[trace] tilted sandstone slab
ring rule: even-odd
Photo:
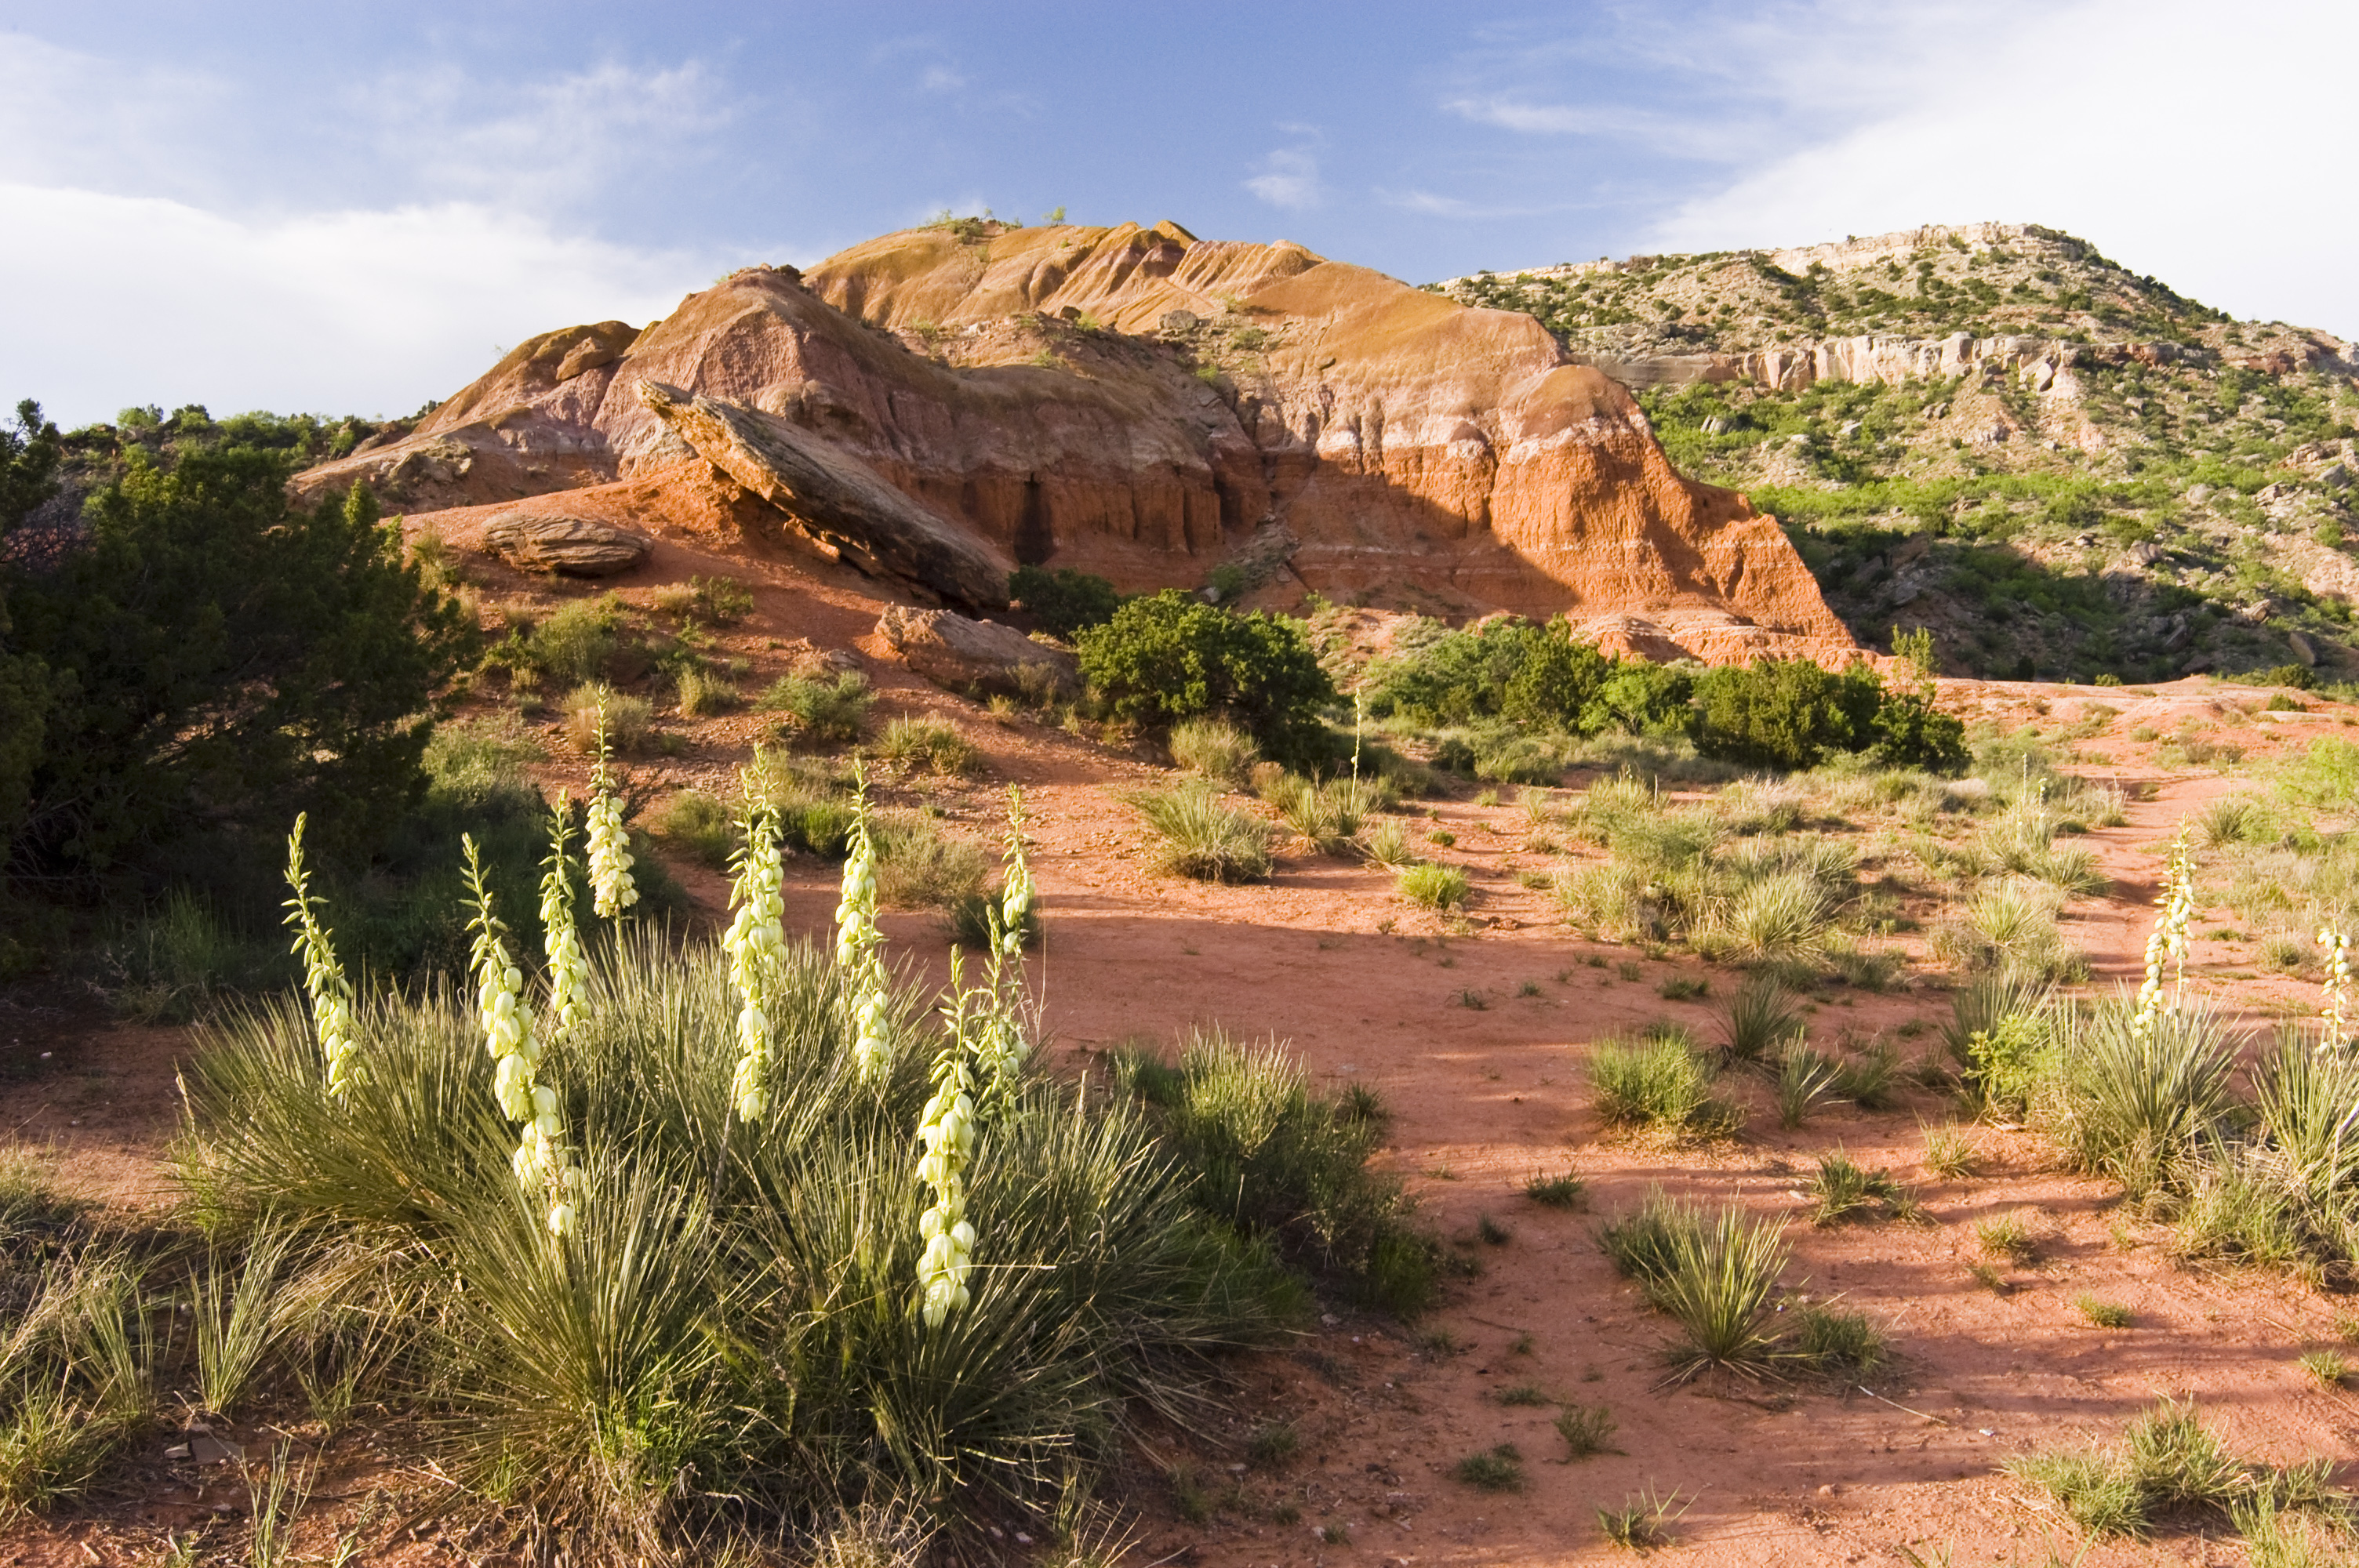
[[[772,416],[645,379],[635,383],[636,396],[701,456],[748,490],[773,503],[812,535],[878,575],[897,575],[963,603],[979,606],[1006,605],[1011,563],[968,531],[924,508],[844,451]]]
[[[1014,628],[947,611],[888,606],[877,622],[876,633],[913,671],[946,687],[962,691],[992,691],[1036,698],[1079,690],[1079,663],[1071,654],[1036,642]]]
[[[507,512],[493,517],[484,525],[485,547],[520,570],[587,578],[603,578],[625,572],[645,558],[650,547],[647,538],[595,519],[539,513]]]

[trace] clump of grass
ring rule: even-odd
[[[568,741],[578,751],[586,754],[595,751],[598,717],[603,706],[607,740],[616,752],[634,752],[645,744],[653,718],[653,707],[647,699],[620,693],[602,682],[587,682],[574,688],[565,700],[563,722]]]
[[[1273,801],[1288,827],[1318,851],[1339,856],[1351,848],[1372,805],[1373,785],[1350,777],[1319,783],[1289,776],[1276,789]]]
[[[736,686],[725,677],[710,670],[691,665],[680,669],[676,677],[679,713],[687,718],[708,717],[733,709],[742,704],[743,697]]]
[[[1193,780],[1169,790],[1138,792],[1128,799],[1163,839],[1156,863],[1165,872],[1218,882],[1258,881],[1268,876],[1272,866],[1269,827],[1258,819],[1224,804],[1210,784]]]
[[[1667,1497],[1657,1498],[1649,1487],[1646,1492],[1630,1494],[1620,1507],[1598,1506],[1596,1512],[1601,1530],[1610,1543],[1628,1550],[1647,1552],[1672,1544],[1669,1526],[1687,1512],[1683,1507],[1673,1511],[1680,1494],[1675,1490]]]
[[[1466,1455],[1452,1467],[1452,1476],[1462,1483],[1488,1492],[1521,1491],[1525,1483],[1525,1475],[1520,1453],[1513,1444],[1501,1444],[1489,1450]]]
[[[1363,850],[1371,862],[1391,870],[1398,870],[1413,863],[1418,859],[1405,826],[1397,818],[1387,818],[1364,838]]]
[[[1462,868],[1433,863],[1410,864],[1398,872],[1395,890],[1403,897],[1424,907],[1441,911],[1463,906],[1471,887],[1467,872]]]
[[[2005,1258],[2020,1267],[2027,1267],[2038,1261],[2041,1252],[2038,1236],[2021,1211],[2010,1211],[2004,1214],[1990,1216],[1975,1222],[1974,1232],[1978,1246],[1985,1255]]]
[[[1632,1042],[1604,1041],[1593,1047],[1589,1065],[1596,1112],[1606,1127],[1664,1131],[1680,1137],[1712,1138],[1730,1134],[1742,1123],[1742,1108],[1712,1094],[1712,1066],[1683,1037],[1655,1037]]]
[[[1854,1379],[1875,1371],[1887,1360],[1888,1349],[1886,1338],[1863,1313],[1839,1311],[1821,1304],[1805,1305],[1798,1314],[1794,1338],[1794,1352],[1815,1370],[1830,1376]]]
[[[1585,1181],[1576,1174],[1567,1173],[1554,1176],[1536,1175],[1527,1180],[1524,1191],[1528,1199],[1544,1206],[1569,1210],[1579,1207],[1586,1201]]]
[[[1259,758],[1258,746],[1248,734],[1223,719],[1201,719],[1183,721],[1173,728],[1167,742],[1175,765],[1226,788],[1239,786]]]
[[[1777,978],[1765,972],[1746,976],[1723,1012],[1723,1023],[1726,1052],[1732,1060],[1749,1063],[1762,1061],[1777,1054],[1805,1030],[1804,1017],[1795,998]]]
[[[1567,1444],[1569,1460],[1577,1462],[1605,1453],[1619,1453],[1610,1444],[1618,1425],[1605,1404],[1594,1406],[1567,1405],[1556,1418],[1553,1424]]]
[[[1516,1407],[1536,1407],[1548,1405],[1553,1401],[1536,1383],[1522,1383],[1501,1390],[1495,1397],[1502,1405]]]
[[[714,871],[725,869],[735,847],[737,835],[728,807],[717,798],[698,790],[683,790],[673,795],[656,817],[655,831],[663,839]]]
[[[875,827],[877,892],[880,902],[891,908],[948,908],[980,896],[990,869],[984,848],[971,840],[945,838],[924,816],[897,815],[885,817]]]
[[[1887,1042],[1877,1040],[1850,1057],[1839,1059],[1832,1090],[1836,1096],[1869,1111],[1887,1109],[1895,1103],[1900,1065],[1896,1049]]]
[[[1666,977],[1657,987],[1658,995],[1667,1000],[1700,1000],[1710,993],[1710,983],[1708,979],[1699,977],[1674,976]]]
[[[1963,1180],[1976,1174],[1980,1157],[1977,1146],[1963,1130],[1952,1123],[1939,1127],[1925,1127],[1923,1160],[1930,1173],[1942,1180]]]
[[[1512,1233],[1486,1213],[1478,1217],[1476,1233],[1479,1239],[1486,1245],[1498,1246],[1506,1244],[1512,1238]]]
[[[836,672],[822,663],[813,662],[779,678],[756,699],[756,708],[785,713],[801,740],[815,745],[842,745],[856,741],[864,731],[875,695],[865,676],[857,671]]]
[[[911,767],[922,765],[940,777],[962,774],[973,769],[977,757],[975,747],[951,724],[931,717],[902,716],[888,723],[878,750],[886,760]]]
[[[1913,1195],[1887,1173],[1864,1169],[1850,1159],[1840,1148],[1821,1155],[1809,1191],[1814,1199],[1813,1224],[1822,1227],[1863,1219],[1909,1217],[1919,1211]]]
[[[2133,1200],[2178,1185],[2229,1108],[2229,1086],[2235,1061],[2234,1043],[2219,1011],[2207,1004],[2165,1007],[2141,1025],[2134,1007],[2125,1000],[2105,1003],[2085,1021],[2076,1011],[2059,1014],[2065,1030],[2060,1044],[2069,1111],[2060,1130],[2068,1156],[2078,1168],[2119,1181]]]
[[[2092,1325],[2108,1329],[2124,1329],[2130,1326],[2133,1316],[2127,1308],[2117,1303],[2105,1302],[2089,1294],[2080,1293],[2071,1298],[2072,1304]]]
[[[2149,1524],[2148,1504],[2136,1481],[2125,1465],[2098,1451],[2034,1454],[2006,1460],[2002,1466],[2004,1473],[2044,1489],[2077,1525],[2093,1534],[2145,1535]]]
[[[1775,1087],[1781,1126],[1788,1130],[1801,1127],[1811,1110],[1823,1102],[1838,1098],[1834,1092],[1841,1064],[1813,1048],[1793,1043],[1780,1054]]]
[[[2299,1358],[2299,1365],[2321,1388],[2341,1389],[2350,1378],[2352,1366],[2348,1358],[2339,1351],[2321,1350],[2306,1354]]]
[[[1256,1426],[1248,1440],[1247,1454],[1249,1461],[1257,1467],[1265,1469],[1277,1467],[1295,1456],[1302,1446],[1299,1433],[1292,1422],[1277,1422]]]

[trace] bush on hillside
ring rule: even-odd
[[[1298,623],[1269,612],[1233,615],[1173,589],[1125,601],[1108,622],[1080,633],[1080,658],[1084,676],[1120,719],[1161,727],[1204,716],[1224,714],[1254,735],[1266,752],[1280,758],[1296,758],[1320,750],[1319,708],[1336,696]]]
[[[1832,752],[1860,752],[1873,742],[1875,721],[1884,696],[1880,680],[1863,664],[1835,675],[1809,660],[1762,659],[1750,665],[1713,668],[1695,677],[1695,701],[1700,716],[1696,744],[1702,754],[1750,765],[1793,770],[1814,767]]]
[[[1009,575],[1009,597],[1038,622],[1041,630],[1068,642],[1088,628],[1104,623],[1114,616],[1122,600],[1110,580],[1067,568],[1050,571],[1036,566],[1022,566]]]

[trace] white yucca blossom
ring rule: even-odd
[[[595,711],[596,762],[592,781],[592,796],[587,809],[589,872],[595,913],[603,918],[614,919],[639,900],[630,869],[633,862],[618,802],[614,796],[609,771],[610,751],[603,699]]]
[[[561,793],[552,812],[551,849],[541,888],[540,916],[543,927],[549,990],[548,1008],[552,1042],[567,1038],[580,1021],[589,972],[585,953],[573,916],[570,890],[571,798]]]
[[[562,1126],[555,1090],[534,1081],[541,1053],[521,972],[509,958],[504,925],[497,919],[472,835],[462,836],[469,885],[474,903],[473,960],[477,980],[479,1021],[495,1064],[495,1094],[504,1114],[524,1128],[511,1162],[520,1187],[549,1195],[548,1227],[559,1238],[571,1233],[578,1215],[570,1198],[578,1178],[560,1141]]]
[[[303,860],[302,838],[308,816],[299,813],[288,839],[288,879],[294,895],[288,903],[288,923],[298,928],[293,951],[302,957],[316,1031],[325,1061],[326,1086],[331,1096],[343,1098],[355,1073],[358,1041],[352,991],[310,892],[308,870]]]
[[[2347,1002],[2352,973],[2348,957],[2349,938],[2330,924],[2321,927],[2316,940],[2328,952],[2329,965],[2321,1010],[2325,1033],[2320,1047],[2321,1051],[2340,1050],[2348,1037]]]
[[[1011,960],[1021,966],[1023,924],[1035,896],[1028,869],[1019,787],[1009,785],[1008,830],[1005,837],[1004,891],[998,909],[986,913],[993,947],[985,989],[976,997],[972,1028],[974,1054],[988,1078],[988,1098],[995,1112],[1012,1101],[1016,1074],[1030,1047],[1020,1006],[1020,969],[1010,970]],[[965,999],[960,1000],[961,1017],[968,1016]]]
[[[2183,992],[2185,955],[2188,947],[2187,931],[2195,912],[2193,861],[2189,846],[2190,827],[2183,822],[2174,838],[2157,900],[2158,914],[2146,947],[2144,976],[2133,1021],[2133,1031],[2140,1035],[2150,1033],[2164,1006],[2163,976],[2166,964],[2176,964],[2177,990]]]
[[[864,775],[855,766],[854,816],[835,918],[838,927],[835,957],[849,999],[854,1065],[864,1082],[879,1082],[890,1065],[891,1053],[887,1032],[887,983],[879,949],[884,939],[876,925],[877,900],[875,854]]]
[[[732,1080],[732,1099],[740,1119],[758,1121],[767,1109],[766,1081],[770,1040],[769,1010],[785,957],[778,826],[775,814],[766,808],[755,811],[746,823],[732,897],[734,918],[723,939],[734,985],[741,998],[738,1028],[740,1055]]]
[[[976,1232],[966,1216],[966,1172],[975,1142],[975,1109],[964,1044],[955,1028],[935,1069],[936,1087],[923,1112],[919,1135],[922,1149],[916,1173],[933,1190],[934,1201],[920,1217],[919,1229],[924,1247],[918,1271],[922,1317],[928,1327],[939,1327],[951,1311],[968,1305]]]

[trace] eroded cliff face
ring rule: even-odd
[[[1291,535],[1287,572],[1319,591],[1451,613],[1566,611],[1636,645],[1728,658],[1760,650],[1839,652],[1852,644],[1779,529],[1738,496],[1677,475],[1626,393],[1595,370],[1574,365],[1529,316],[1467,308],[1294,245],[1201,242],[1168,223],[1155,228],[927,229],[888,235],[841,254],[810,274],[755,268],[687,299],[673,315],[636,333],[616,322],[552,333],[520,347],[402,443],[306,474],[307,490],[341,486],[365,473],[412,508],[473,503],[650,474],[695,456],[696,428],[659,416],[642,383],[751,409],[827,443],[1006,558],[1098,570],[1126,589],[1197,585],[1224,557]],[[794,513],[792,488],[752,485]],[[815,535],[842,524],[812,516]]]

